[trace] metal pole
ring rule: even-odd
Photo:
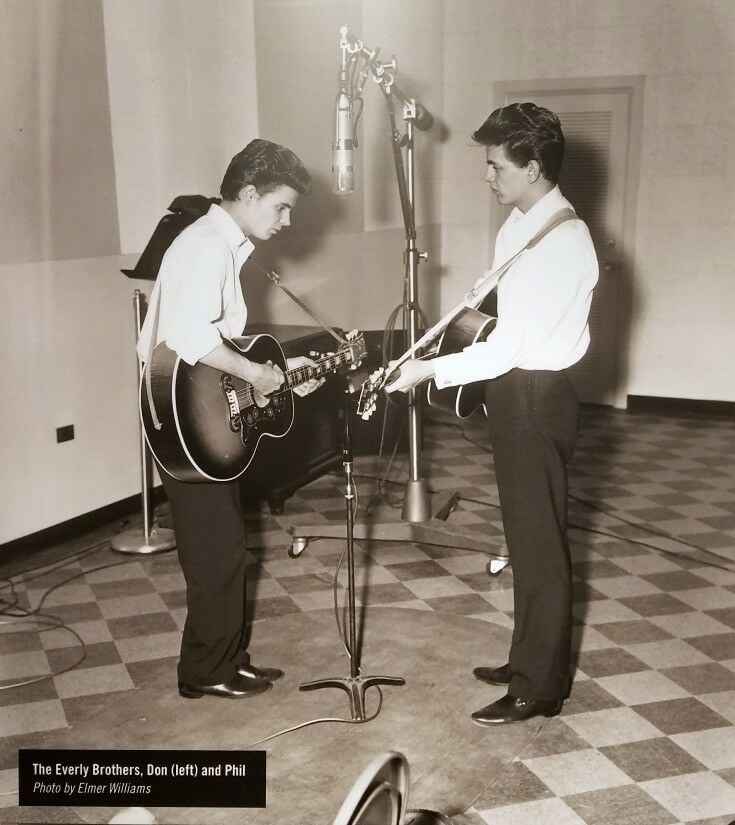
[[[150,482],[149,469],[149,456],[142,425],[139,419],[139,453],[141,472],[143,529],[133,528],[117,533],[111,540],[112,549],[125,553],[145,555],[172,549],[177,545],[173,530],[165,528],[151,526]],[[135,289],[133,298],[135,330],[135,340],[137,341],[142,327],[143,311],[143,299],[140,289]],[[136,354],[137,366],[138,386],[140,386],[144,366]]]
[[[431,519],[431,503],[426,483],[421,475],[420,460],[422,395],[413,389],[408,392],[409,440],[409,477],[406,484],[401,518],[409,522],[423,522]],[[406,292],[408,304],[408,320],[409,344],[412,348],[419,338],[418,283],[417,263],[419,254],[416,247],[415,216],[414,198],[415,194],[414,159],[414,122],[412,117],[406,117],[406,163],[407,193],[411,227],[413,231],[406,233],[407,244],[406,251]]]
[[[359,674],[356,627],[356,603],[354,553],[354,485],[352,475],[352,466],[353,461],[349,425],[349,392],[346,388],[345,395],[344,434],[343,457],[345,488],[347,555],[348,579],[348,607],[350,672],[351,678],[355,679]]]
[[[148,469],[149,463],[144,435],[141,428],[139,442],[141,474],[143,524],[143,536],[147,542],[151,532],[151,512],[149,490],[149,478]],[[142,309],[141,293],[140,289],[135,289],[133,299],[136,342],[141,332],[143,318]],[[141,383],[143,372],[143,364],[138,357],[137,366],[138,387]]]
[[[409,346],[414,346],[419,337],[418,330],[418,316],[416,309],[418,298],[418,292],[416,264],[416,242],[414,237],[409,237],[407,244],[407,283]],[[420,445],[421,423],[421,405],[417,401],[417,394],[415,390],[411,390],[408,394],[409,422],[409,439],[410,477],[414,482],[420,478]],[[408,141],[406,150],[407,166],[408,195],[413,225],[415,226],[414,191],[414,169],[413,124],[412,120],[407,120],[407,133]]]

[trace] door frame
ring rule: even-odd
[[[535,94],[573,95],[587,93],[614,92],[627,94],[629,115],[628,130],[629,138],[623,198],[623,237],[621,241],[624,262],[621,266],[622,277],[618,278],[618,287],[615,310],[615,333],[617,343],[624,340],[623,331],[633,324],[633,296],[632,283],[635,252],[644,104],[645,74],[564,78],[553,78],[500,81],[493,82],[493,109],[505,105],[506,96],[527,92],[530,98]],[[629,379],[629,351],[623,352],[617,346],[614,370],[615,389],[613,407],[623,409],[627,408],[627,394]]]

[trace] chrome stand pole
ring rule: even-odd
[[[152,470],[151,461],[142,426],[139,419],[140,456],[143,524],[142,528],[131,528],[115,535],[110,542],[113,549],[124,553],[145,555],[170,550],[176,546],[173,530],[152,525],[152,511],[150,499],[151,474]],[[136,341],[140,333],[143,315],[143,300],[141,291],[135,288],[133,298]],[[143,365],[139,358],[137,364],[138,386],[142,379]]]

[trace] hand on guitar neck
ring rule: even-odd
[[[406,392],[411,390],[434,377],[435,370],[431,360],[409,359],[401,364],[396,371],[392,373],[394,362],[390,362],[387,369],[388,381],[385,386],[385,392],[390,393],[397,391]]]
[[[249,379],[254,391],[254,398],[257,405],[262,408],[268,405],[268,396],[284,385],[286,377],[280,367],[269,360],[264,364],[254,364],[250,362],[254,368],[259,368],[260,379],[256,378]],[[325,382],[326,378],[311,377],[301,383],[293,387],[293,391],[300,397],[305,397],[318,388]],[[297,356],[286,359],[286,365],[289,373],[298,369],[312,367],[316,370],[318,365],[313,359],[305,356]],[[307,370],[307,374],[312,371]]]
[[[357,414],[366,421],[375,409],[379,392],[384,389],[387,393],[398,391],[406,392],[433,378],[434,374],[434,366],[430,360],[412,359],[404,357],[390,362],[386,367],[382,367],[374,371],[363,384],[357,406]]]

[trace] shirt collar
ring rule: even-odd
[[[222,233],[232,248],[240,257],[243,262],[247,259],[254,249],[253,243],[243,232],[227,211],[217,204],[212,203],[206,215],[212,222]]]
[[[562,194],[560,188],[556,185],[525,213],[521,212],[517,207],[513,209],[508,218],[508,223],[513,226],[513,233],[522,233],[525,240],[530,240],[537,231],[543,227],[551,216],[563,208],[573,208],[569,202]]]

